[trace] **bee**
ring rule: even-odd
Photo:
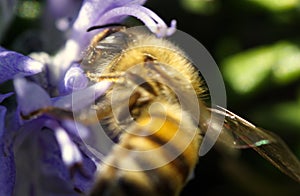
[[[220,141],[236,148],[251,147],[287,175],[300,182],[300,163],[281,139],[273,133],[257,127],[233,113],[223,108],[210,108],[204,100],[208,92],[205,82],[193,64],[182,50],[166,39],[159,38],[145,31],[130,29],[123,27],[112,27],[105,30],[95,36],[90,45],[81,64],[91,82],[95,83],[107,80],[115,84],[97,102],[93,107],[97,112],[97,119],[102,123],[106,124],[106,132],[116,143],[106,157],[102,166],[90,195],[179,195],[192,173],[198,161],[198,151],[208,126],[217,127],[213,124],[219,119],[212,119],[212,126],[210,122],[211,118],[224,118],[224,124],[219,139]],[[84,112],[79,119],[84,121],[91,117]],[[229,140],[224,138],[232,135]]]
[[[279,137],[272,133],[256,126],[226,109],[220,107],[214,108],[209,107],[206,98],[209,91],[203,78],[195,66],[181,49],[171,42],[163,38],[159,38],[148,32],[130,28],[117,26],[107,28],[94,37],[86,51],[80,65],[92,84],[108,80],[112,84],[103,95],[99,97],[93,105],[75,114],[75,119],[87,126],[99,121],[105,132],[114,143],[102,162],[101,166],[96,175],[95,183],[89,195],[179,195],[193,173],[199,158],[199,148],[209,126],[217,130],[217,122],[220,118],[225,120],[218,140],[222,143],[237,148],[251,147],[281,171],[300,183],[300,162]],[[53,108],[38,111],[34,113],[44,113],[59,115],[60,108]]]
[[[197,124],[197,120],[190,113],[194,108],[183,110],[178,101],[199,105],[199,97],[204,94],[204,89],[199,87],[203,85],[200,80],[196,68],[192,66],[179,49],[169,42],[149,34],[120,27],[116,29],[107,29],[94,38],[81,63],[82,67],[91,81],[96,83],[107,79],[115,83],[97,103],[94,107],[97,111],[97,118],[102,123],[107,124],[107,131],[111,138],[118,141],[104,161],[99,173],[94,188],[90,195],[178,195],[195,167],[198,159],[198,154],[201,138],[200,129]],[[84,113],[80,118],[83,122],[85,117],[90,116]]]

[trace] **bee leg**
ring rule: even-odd
[[[28,120],[39,117],[40,116],[44,115],[52,117],[57,117],[63,119],[73,119],[73,114],[71,111],[61,108],[53,107],[49,106],[49,107],[40,108],[40,109],[33,111],[26,115],[21,112],[21,118],[24,120]]]
[[[87,72],[87,76],[91,81],[96,82],[107,81],[115,83],[125,75],[121,73],[113,73],[103,74],[99,74],[95,73]]]

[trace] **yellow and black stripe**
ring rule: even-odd
[[[186,112],[183,112],[173,106],[165,106],[169,109],[164,113],[161,109],[151,108],[151,117],[147,114],[136,120],[139,126],[135,125],[128,128],[128,131],[122,134],[119,144],[113,147],[112,151],[105,161],[98,176],[97,183],[91,195],[178,195],[196,165],[198,158],[198,152],[200,141],[200,136],[198,128]]]

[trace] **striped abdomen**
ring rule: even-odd
[[[100,170],[96,183],[91,195],[178,195],[185,184],[189,176],[193,170],[198,160],[198,151],[200,142],[200,138],[198,128],[187,113],[171,109],[165,113],[159,112],[155,112],[151,114],[151,118],[147,115],[137,120],[138,124],[131,125],[121,136],[119,144],[114,146],[111,153],[106,159]]]

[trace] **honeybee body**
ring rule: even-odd
[[[178,195],[192,172],[198,160],[198,152],[201,141],[201,136],[197,121],[189,111],[182,107],[180,101],[189,102],[191,92],[195,92],[197,98],[205,91],[201,87],[201,81],[197,71],[181,51],[171,43],[163,39],[159,39],[152,35],[131,31],[132,32],[121,30],[116,33],[106,36],[101,34],[94,39],[83,60],[82,65],[91,81],[96,82],[104,80],[110,80],[116,82],[113,86],[96,105],[98,118],[107,124],[107,131],[111,138],[119,142],[113,147],[100,169],[92,195]],[[180,93],[184,93],[184,98],[180,99],[173,88],[183,89]],[[115,100],[117,96],[116,106],[107,106],[108,100]]]

